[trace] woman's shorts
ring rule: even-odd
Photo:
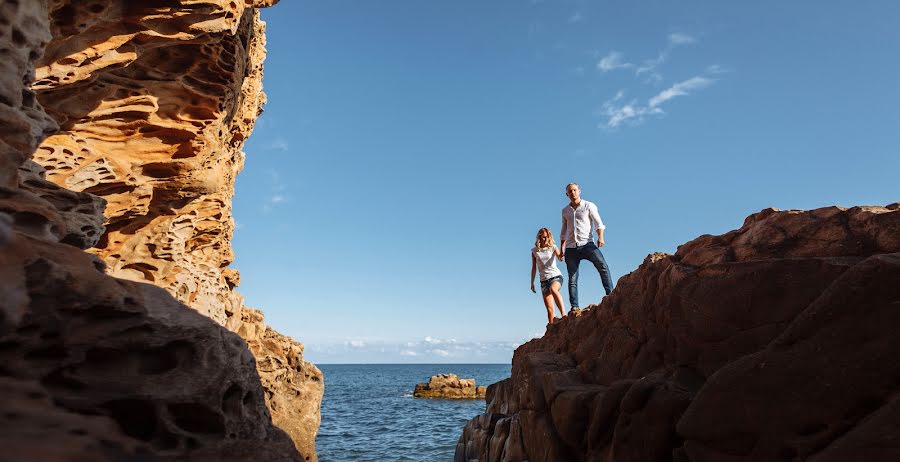
[[[553,282],[558,282],[562,286],[562,276],[560,275],[541,281],[540,286],[541,284],[541,290],[542,294],[546,296],[546,295],[550,294],[551,287]]]

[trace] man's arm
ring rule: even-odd
[[[560,260],[564,259],[565,249],[565,244],[566,240],[565,239],[567,235],[567,222],[564,210],[562,216],[562,222],[560,236],[560,254],[559,258]]]
[[[595,204],[591,203],[592,207],[589,208],[590,218],[595,227],[598,236],[597,243],[597,247],[601,247],[605,244],[604,237],[605,226],[600,218],[598,210]]]

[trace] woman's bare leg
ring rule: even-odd
[[[562,298],[559,291],[561,284],[557,282],[551,283],[551,295],[555,301],[556,305],[559,310],[561,317],[565,317],[565,313]],[[552,313],[552,308],[548,308]]]
[[[552,302],[552,298],[553,298],[551,294],[546,294],[548,295],[543,295],[543,299],[545,306],[547,310],[548,318],[548,323],[553,325],[554,321]]]

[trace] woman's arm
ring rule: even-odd
[[[555,244],[554,247],[554,252],[557,257],[557,258],[561,260],[563,257],[563,255],[560,249]]]
[[[531,269],[531,279],[530,277],[531,291],[534,293],[536,293],[534,285],[534,280],[536,272],[536,259],[534,253],[535,252],[532,252],[531,257],[532,262]]]

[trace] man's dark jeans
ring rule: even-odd
[[[577,291],[579,263],[583,260],[588,260],[593,264],[599,273],[603,285],[607,295],[610,294],[613,288],[609,268],[602,254],[596,244],[591,241],[584,245],[572,248],[566,248],[564,258],[568,272],[569,295],[571,308],[578,308],[578,291]]]

